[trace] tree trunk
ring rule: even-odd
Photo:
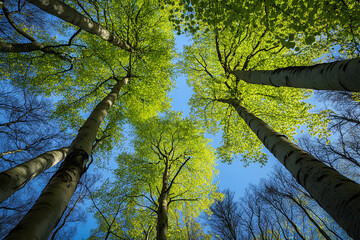
[[[94,34],[98,36],[112,44],[119,47],[124,50],[131,52],[134,52],[134,50],[131,46],[120,39],[113,33],[104,28],[99,24],[86,17],[68,5],[58,0],[26,0],[29,2],[40,8],[42,10],[59,18],[80,28],[89,33]]]
[[[39,46],[36,45],[32,43],[27,43],[13,44],[4,42],[0,42],[0,52],[29,52],[33,51],[40,50]]]
[[[16,166],[12,168],[0,173],[0,203],[4,201],[13,194],[17,191],[23,187],[32,179],[36,177],[49,168],[57,164],[63,160],[66,156],[69,149],[68,146],[60,149],[50,151],[43,154],[35,158],[23,163]]]
[[[302,66],[297,66],[277,69],[272,71],[270,70],[244,71],[237,70],[230,72],[236,77],[249,83],[275,86],[277,87],[282,86],[286,87],[303,88],[322,90],[330,90],[349,91],[356,92],[360,91],[360,58],[356,58],[354,59],[314,65],[306,67]]]
[[[168,203],[167,199],[168,195],[166,192],[165,194],[161,194],[159,198],[159,206],[157,212],[158,217],[157,222],[157,235],[156,239],[159,240],[167,240],[168,224]]]
[[[349,235],[355,239],[360,239],[360,185],[337,172],[336,170],[326,165],[318,160],[310,154],[288,140],[286,136],[279,134],[264,122],[249,112],[236,101],[237,100],[218,100],[232,105],[247,124],[263,143],[268,150],[280,161],[295,178],[299,184],[307,190],[310,194],[320,205]]]
[[[107,114],[109,109],[115,101],[122,86],[128,83],[128,78],[124,78],[117,82],[110,93],[97,105],[84,124],[79,130],[78,134],[70,146],[69,154],[63,162],[58,170],[53,176],[33,206],[29,211],[5,239],[10,239],[14,240],[21,239],[47,239],[57,224],[60,220],[62,215],[65,210],[70,199],[73,194],[82,175],[85,171],[87,162],[92,150],[92,146],[96,139],[96,134],[101,123]]]
[[[168,197],[169,191],[168,187],[169,183],[168,166],[168,164],[166,163],[164,172],[163,177],[162,189],[159,198],[158,202],[157,217],[157,225],[156,230],[157,228],[157,234],[156,239],[159,240],[167,240],[168,224]]]

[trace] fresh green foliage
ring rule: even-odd
[[[190,103],[195,114],[204,121],[204,125],[214,133],[222,129],[223,137],[222,145],[217,149],[220,157],[226,162],[231,162],[239,153],[246,165],[252,162],[265,163],[267,158],[265,153],[261,151],[263,145],[238,115],[231,106],[218,102],[219,99],[238,99],[243,106],[266,122],[277,131],[292,139],[301,125],[307,124],[312,134],[325,135],[326,121],[323,114],[316,114],[308,112],[314,107],[309,103],[305,102],[311,95],[312,91],[299,89],[252,85],[236,79],[229,72],[236,69],[246,70],[265,69],[275,69],[282,66],[310,64],[313,57],[318,55],[310,48],[306,48],[300,53],[295,53],[271,42],[274,35],[264,27],[258,26],[239,26],[239,35],[233,35],[225,29],[217,32],[204,33],[194,39],[194,45],[185,48],[184,59],[181,63],[184,67],[184,73],[188,75],[188,84],[193,87],[194,94]]]
[[[75,131],[79,128],[97,103],[109,93],[116,80],[126,76],[130,76],[130,82],[121,91],[121,95],[115,105],[111,109],[99,132],[98,138],[104,140],[100,147],[105,153],[119,143],[123,124],[134,121],[145,120],[170,107],[168,94],[173,86],[174,69],[171,61],[175,54],[174,49],[174,39],[170,24],[167,20],[168,12],[160,10],[156,1],[123,1],[120,3],[114,2],[106,6],[99,2],[94,3],[98,9],[94,8],[88,14],[96,16],[96,10],[103,9],[108,22],[103,24],[110,27],[131,45],[137,49],[137,53],[130,53],[110,44],[93,35],[81,31],[72,41],[77,46],[59,48],[59,51],[67,51],[73,58],[71,65],[50,55],[44,55],[40,52],[35,52],[20,54],[11,54],[6,56],[9,61],[4,62],[4,66],[8,68],[5,78],[11,78],[16,84],[27,85],[31,90],[60,98],[56,104],[57,108],[53,118],[62,119],[64,129],[70,127]],[[63,22],[62,27],[67,30],[64,34],[71,32],[73,27]],[[56,44],[54,38],[51,43]],[[104,20],[105,16],[98,18]],[[112,139],[106,136],[114,136]]]
[[[327,39],[328,44],[341,44],[341,48],[339,52],[348,55],[352,55],[354,51],[359,53],[360,11],[360,5],[358,1],[353,1],[349,0],[339,1],[334,0],[324,1],[319,0],[315,1],[297,0],[290,1],[280,0],[254,0],[250,1],[208,0],[189,0],[177,2],[175,1],[167,0],[171,12],[170,19],[178,32],[189,32],[193,34],[203,30],[207,31],[213,28],[220,30],[227,28],[231,28],[235,34],[234,30],[239,23],[243,25],[251,25],[257,22],[264,26],[277,37],[273,41],[280,42],[285,48],[293,48],[301,42],[311,46],[315,41]],[[297,40],[295,36],[304,36],[301,41]]]
[[[75,133],[99,101],[107,95],[116,81],[126,76],[130,78],[129,83],[121,89],[120,95],[100,127],[97,138],[101,142],[99,150],[106,154],[122,145],[125,123],[133,127],[133,152],[122,152],[117,159],[118,166],[114,173],[117,179],[108,181],[94,194],[101,211],[96,214],[100,225],[91,238],[103,237],[107,234],[137,239],[155,234],[157,205],[165,171],[169,174],[169,238],[186,237],[185,231],[191,229],[204,238],[209,238],[194,220],[202,211],[206,211],[213,201],[221,198],[212,182],[216,174],[213,150],[203,136],[205,130],[211,133],[222,132],[222,144],[217,150],[219,158],[229,163],[240,155],[246,166],[252,162],[266,163],[267,157],[262,150],[263,146],[256,136],[231,107],[218,101],[222,99],[237,99],[241,104],[276,130],[295,142],[294,136],[304,125],[313,135],[326,136],[326,112],[312,113],[313,106],[305,101],[311,97],[312,91],[308,90],[252,85],[237,79],[229,73],[235,70],[269,70],[295,65],[312,65],[314,60],[330,52],[329,48],[340,45],[339,57],[350,57],[359,53],[360,9],[358,1],[260,0],[245,1],[227,0],[207,0],[163,1],[151,0],[93,1],[64,1],[69,5],[88,17],[93,19],[134,48],[135,52],[127,52],[91,34],[75,29],[72,25],[49,18],[44,28],[25,22],[27,18],[18,18],[20,27],[50,49],[55,50],[63,57],[38,51],[22,53],[0,53],[0,79],[10,79],[13,83],[35,93],[56,97],[54,118],[61,120],[63,129],[69,129]],[[174,50],[174,32],[180,34],[185,32],[192,34],[194,44],[186,47],[182,60],[178,65],[182,72],[188,75],[188,84],[193,87],[194,94],[190,102],[194,116],[184,119],[180,114],[168,111],[170,104],[169,93],[174,86],[175,67],[172,61],[177,56]],[[24,42],[24,37],[14,30],[13,37],[0,40]],[[104,157],[102,163],[107,164]]]
[[[169,239],[174,239],[184,230],[176,220],[185,215],[190,219],[196,218],[202,211],[206,211],[215,199],[219,199],[222,195],[216,192],[217,187],[213,182],[216,172],[214,151],[209,145],[209,141],[203,138],[204,133],[197,122],[190,118],[182,118],[181,114],[169,111],[166,116],[150,118],[143,123],[135,126],[133,143],[134,153],[123,153],[117,158],[118,168],[114,171],[116,180],[103,185],[97,193],[97,198],[101,203],[103,213],[107,216],[114,215],[119,203],[123,203],[121,210],[112,228],[117,235],[121,236],[125,234],[131,238],[140,239],[145,229],[153,229],[154,234],[156,227],[156,214],[159,207],[159,197],[164,188],[164,179],[168,178],[167,190],[169,195],[167,200],[169,211]],[[105,233],[108,227],[102,217],[97,215],[100,222],[102,232],[93,233],[98,237]],[[111,217],[106,221],[111,222]]]

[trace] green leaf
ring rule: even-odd
[[[305,38],[305,42],[307,45],[311,45],[315,40],[315,37],[313,36],[309,36]]]

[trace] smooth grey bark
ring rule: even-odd
[[[40,50],[40,48],[38,45],[31,43],[13,44],[4,42],[0,42],[0,52],[29,52],[33,51]]]
[[[51,54],[56,56],[65,61],[72,63],[73,59],[72,57],[66,55],[51,49],[51,46],[48,48],[41,44],[36,41],[35,41],[31,43],[13,44],[2,42],[0,42],[0,52],[9,52],[20,53],[24,52],[41,51],[45,53]]]
[[[157,224],[156,228],[157,232],[156,239],[159,240],[167,240],[168,224],[168,205],[169,185],[169,184],[168,161],[166,160],[165,170],[163,174],[162,185],[162,187],[158,201],[158,208],[156,212],[157,214]]]
[[[249,83],[275,86],[277,87],[282,86],[286,87],[303,88],[322,90],[330,90],[349,91],[356,92],[360,91],[360,58],[355,58],[355,59],[319,64],[311,66],[297,66],[270,70],[242,71],[238,70],[230,72],[239,79]]]
[[[35,158],[23,163],[16,166],[12,168],[0,173],[0,203],[4,201],[13,194],[17,191],[23,187],[32,179],[36,177],[49,168],[59,163],[66,157],[69,147],[65,147],[59,149],[50,151],[43,154]]]
[[[56,228],[51,236],[51,240],[55,240],[59,231],[64,227],[67,222],[67,220],[71,214],[74,210],[77,204],[78,203],[84,198],[85,194],[85,192],[83,192],[77,199],[62,221],[62,223]]]
[[[334,169],[321,162],[310,154],[288,140],[286,136],[282,135],[274,130],[263,121],[251,113],[245,108],[240,105],[237,100],[227,99],[219,101],[233,106],[246,123],[262,142],[265,146],[285,167],[293,176],[301,186],[309,192],[309,193],[319,204],[349,235],[355,239],[360,239],[360,185],[342,175]]]
[[[93,144],[95,141],[98,128],[117,98],[121,87],[128,83],[128,78],[126,77],[117,82],[109,94],[97,105],[79,131],[76,137],[71,144],[68,155],[42,192],[35,204],[5,239],[10,239],[14,240],[23,239],[37,239],[44,240],[48,238],[59,221],[67,206],[70,199],[73,194],[82,175],[86,170],[86,164],[92,151]]]
[[[89,33],[94,34],[98,36],[112,44],[119,47],[124,50],[131,52],[134,52],[134,50],[131,46],[120,39],[113,33],[109,31],[96,22],[88,18],[80,13],[75,9],[64,3],[58,0],[26,0],[29,2],[38,7],[42,10],[59,18],[80,28]]]

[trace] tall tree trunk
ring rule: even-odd
[[[57,164],[63,160],[66,156],[69,149],[68,147],[64,147],[59,149],[50,151],[43,154],[35,158],[23,163],[16,166],[12,168],[0,173],[0,203],[4,201],[13,194],[17,191],[23,187],[32,179],[36,177],[49,168]]]
[[[39,46],[35,45],[37,44],[29,43],[25,43],[13,44],[4,42],[0,42],[0,52],[29,52],[33,51],[40,50]]]
[[[243,71],[238,70],[230,72],[239,79],[249,83],[275,86],[277,87],[282,86],[287,87],[304,88],[322,90],[330,90],[351,91],[356,92],[360,91],[360,58],[356,58],[354,59],[314,65],[306,67],[302,66],[297,66],[277,69],[272,71],[270,70]]]
[[[168,224],[168,197],[169,191],[168,187],[169,183],[168,164],[166,162],[165,169],[163,175],[162,189],[159,198],[158,202],[157,217],[157,225],[156,230],[157,228],[157,234],[156,239],[159,240],[167,240]]]
[[[80,13],[75,9],[64,3],[58,0],[26,0],[38,7],[44,11],[57,17],[82,29],[85,31],[98,36],[112,44],[130,52],[134,52],[134,50],[131,46],[120,39],[113,33],[109,31],[96,22],[86,17]]]
[[[35,204],[5,239],[10,239],[14,240],[23,239],[47,239],[57,224],[60,220],[62,215],[65,210],[70,199],[73,194],[80,179],[86,168],[86,164],[91,153],[93,144],[95,142],[98,129],[108,112],[109,108],[112,106],[116,99],[122,86],[128,83],[128,78],[126,77],[116,83],[111,92],[98,104],[80,129],[76,137],[72,143],[68,155],[42,192]]]
[[[232,105],[238,113],[271,153],[284,165],[302,187],[307,190],[310,194],[320,205],[349,235],[355,239],[360,239],[360,185],[342,175],[334,169],[326,165],[314,157],[310,154],[288,140],[286,136],[280,134],[274,130],[263,121],[248,111],[235,100],[228,99],[219,101]]]
[[[159,206],[157,212],[158,219],[157,220],[157,235],[156,239],[159,240],[167,240],[168,224],[168,199],[167,201],[168,196],[167,192],[165,193],[160,195],[159,200]]]

